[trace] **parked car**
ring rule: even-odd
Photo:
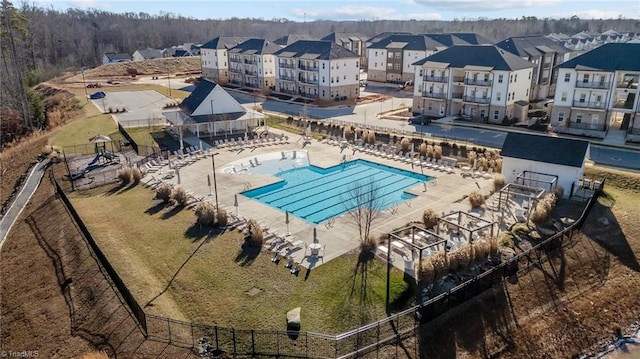
[[[101,99],[105,97],[106,97],[106,93],[102,91],[98,91],[96,92],[95,92],[90,95],[90,99]]]
[[[435,117],[424,115],[416,115],[411,117],[410,117],[408,121],[411,124],[416,124],[420,125],[421,124],[426,125],[430,123],[433,119],[437,119]]]

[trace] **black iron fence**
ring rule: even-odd
[[[181,347],[190,348],[196,351],[244,356],[275,356],[325,358],[354,358],[376,350],[386,345],[399,343],[410,336],[414,336],[422,323],[427,323],[457,306],[502,282],[505,278],[513,276],[519,277],[538,267],[559,251],[573,243],[574,232],[580,229],[604,188],[604,181],[589,200],[579,218],[563,230],[505,262],[493,267],[445,292],[427,300],[413,307],[378,321],[338,335],[330,335],[308,332],[299,332],[272,330],[243,330],[188,322],[147,314],[142,309],[93,239],[90,233],[56,181],[52,178],[58,194],[76,222],[96,255],[120,292],[148,338]]]

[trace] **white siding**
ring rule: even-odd
[[[387,57],[387,49],[367,49],[368,57],[368,68],[371,69],[383,71],[386,71],[387,67],[386,65]]]
[[[577,187],[579,179],[583,178],[584,170],[584,165],[580,168],[534,161],[520,159],[507,157],[503,157],[502,173],[508,183],[514,183],[518,174],[519,174],[526,170],[549,174],[558,176],[558,185],[564,189],[565,196],[568,196],[573,182]]]
[[[529,100],[529,94],[531,82],[530,73],[532,77],[533,67],[510,72],[510,79],[513,75],[513,82],[510,83],[508,92],[512,94],[511,99],[507,101],[507,105],[512,104],[520,100],[528,102]]]
[[[402,73],[415,73],[416,69],[412,64],[424,58],[433,54],[431,51],[403,50],[403,54]]]
[[[350,59],[330,60],[330,75],[337,81],[329,84],[339,86],[352,85],[359,85],[359,59],[355,58]],[[322,66],[320,63],[320,68]],[[320,77],[320,81],[322,80]]]

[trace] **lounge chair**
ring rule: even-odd
[[[260,161],[259,163],[257,156],[256,158],[255,156],[254,161],[256,165],[261,165]]]
[[[286,160],[287,158],[286,154],[283,150],[281,153],[281,158],[282,160]]]
[[[290,271],[290,273],[295,275],[297,276],[301,270],[301,264],[297,262],[295,262],[291,268]]]
[[[256,166],[251,158],[250,161],[249,159],[250,165],[251,167],[255,167]]]

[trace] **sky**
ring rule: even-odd
[[[515,18],[526,16],[534,16],[540,18],[568,18],[575,15],[582,19],[619,18],[640,19],[640,0],[385,0],[287,0],[283,1],[239,0],[230,1],[192,0],[183,1],[149,0],[34,0],[38,6],[63,10],[70,8],[85,9],[97,9],[116,13],[129,12],[137,13],[142,12],[152,15],[170,13],[198,19],[261,18],[267,20],[285,18],[294,21],[335,20],[433,20]]]

